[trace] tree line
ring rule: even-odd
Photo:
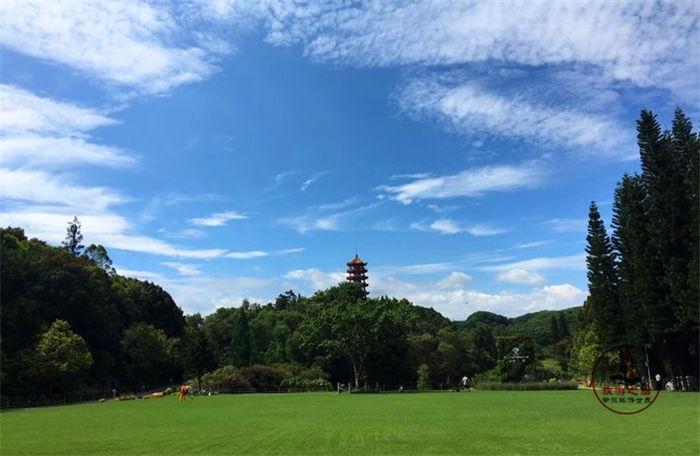
[[[550,332],[550,317],[563,327],[575,324],[571,311],[565,320],[555,312],[533,314],[533,319],[511,319],[481,311],[462,322],[451,321],[432,309],[416,306],[404,299],[385,297],[366,298],[361,288],[346,282],[306,297],[289,290],[267,304],[244,302],[237,308],[220,308],[208,315],[185,315],[165,290],[155,284],[121,276],[112,267],[107,251],[97,244],[84,249],[78,219],[70,221],[63,247],[54,247],[37,239],[28,239],[21,228],[0,229],[2,264],[2,311],[1,326],[2,396],[40,397],[81,391],[122,392],[160,387],[189,379],[201,383],[244,387],[322,385],[342,383],[396,387],[417,382],[420,369],[422,384],[455,385],[461,376],[494,371],[498,365],[497,338],[529,332],[539,352],[539,378],[562,376],[563,352],[555,348],[569,339],[568,329]]]
[[[624,175],[615,188],[610,236],[607,231],[596,202],[590,203],[586,252],[588,273],[589,295],[582,312],[583,330],[578,334],[576,351],[581,365],[590,365],[591,357],[602,348],[624,343],[646,348],[651,364],[665,377],[679,378],[684,388],[697,389],[698,369],[699,286],[698,201],[698,162],[700,154],[700,142],[691,122],[681,109],[676,109],[670,131],[663,131],[653,112],[643,110],[637,123],[637,140],[641,163],[641,173]]]

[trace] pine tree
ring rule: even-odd
[[[676,194],[675,224],[677,228],[676,236],[674,236],[675,256],[672,260],[669,269],[669,287],[674,300],[679,329],[687,328],[698,325],[698,194],[697,160],[700,148],[700,142],[693,130],[692,124],[680,108],[676,108],[672,129],[673,155],[677,180],[673,182]]]
[[[669,205],[673,205],[670,189],[674,166],[671,153],[671,143],[670,136],[661,134],[661,127],[653,114],[649,111],[643,110],[637,123],[637,141],[642,167],[641,181],[644,191],[644,210],[647,221],[648,247],[642,260],[648,266],[650,277],[647,285],[651,290],[651,295],[647,296],[646,322],[653,340],[665,344],[669,330],[674,326],[673,309],[670,298],[670,290],[668,276],[668,261],[671,256],[670,239],[672,226]],[[666,347],[660,356],[665,357],[670,349]]]
[[[81,225],[76,215],[71,222],[68,222],[68,226],[66,230],[66,234],[65,239],[63,242],[63,246],[74,256],[80,256],[81,251],[84,247],[81,243],[83,239],[81,231]]]
[[[587,254],[586,260],[588,269],[587,273],[589,290],[589,296],[588,301],[591,307],[595,324],[599,334],[600,339],[603,344],[611,345],[623,341],[624,327],[624,316],[619,305],[617,282],[614,263],[615,259],[611,242],[606,232],[604,224],[595,202],[591,202],[589,213],[587,244],[586,250]]]
[[[562,339],[569,337],[570,333],[570,332],[567,320],[565,315],[564,312],[560,312],[559,315],[558,327],[559,333],[559,337]]]
[[[550,324],[550,328],[551,338],[552,343],[556,342],[559,338],[560,333],[560,329],[557,320],[556,316],[553,314],[551,318]]]
[[[252,356],[251,335],[250,331],[249,316],[248,318],[249,306],[247,300],[244,301],[241,307],[238,311],[237,319],[233,335],[232,336],[232,357],[235,365],[239,367],[248,366],[251,364]]]
[[[626,330],[628,341],[635,344],[649,343],[655,336],[648,331],[647,320],[651,308],[657,305],[656,277],[654,277],[652,264],[649,260],[654,254],[647,227],[647,219],[644,206],[645,192],[640,176],[636,175],[632,176],[625,174],[615,190],[612,223],[613,230],[612,241],[616,253],[620,300],[620,304],[625,316]]]

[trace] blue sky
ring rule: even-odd
[[[73,214],[81,219],[86,242],[105,244],[120,273],[160,283],[187,312],[210,312],[221,306],[237,306],[244,297],[263,302],[290,288],[307,295],[343,279],[344,264],[358,251],[369,264],[371,293],[404,297],[459,320],[479,309],[513,316],[532,311],[580,305],[586,297],[585,228],[589,200],[596,200],[608,222],[614,185],[624,172],[638,171],[634,123],[641,108],[652,108],[666,126],[677,104],[697,119],[699,58],[698,9],[689,2],[531,3],[526,7],[504,3],[438,2],[345,4],[331,1],[309,4],[218,0],[171,4],[135,2],[8,2],[0,9],[0,100],[0,224],[24,227],[29,234],[58,245]]]

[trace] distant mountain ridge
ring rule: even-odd
[[[480,324],[484,324],[495,329],[499,328],[507,335],[524,334],[533,337],[538,344],[546,345],[551,334],[551,323],[552,317],[559,318],[559,314],[563,313],[568,325],[571,330],[577,325],[577,315],[582,306],[577,306],[558,311],[556,310],[546,310],[529,313],[513,318],[509,318],[505,316],[491,312],[485,311],[479,311],[472,313],[465,321],[455,321],[454,324],[459,328],[468,328],[472,329]]]

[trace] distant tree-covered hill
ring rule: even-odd
[[[289,290],[268,304],[244,302],[236,308],[221,308],[209,315],[185,315],[168,293],[156,284],[121,276],[113,269],[106,249],[96,244],[84,249],[77,219],[69,225],[69,239],[64,247],[55,247],[36,239],[28,239],[20,228],[0,229],[2,267],[1,372],[0,379],[3,397],[35,397],[91,390],[131,391],[158,387],[188,378],[215,380],[220,387],[260,387],[260,376],[271,379],[265,386],[324,384],[335,382],[394,386],[416,384],[420,370],[422,386],[454,385],[460,377],[492,370],[497,362],[497,337],[519,334],[529,335],[544,348],[568,344],[568,334],[556,328],[575,325],[575,308],[560,312],[543,311],[511,319],[488,312],[476,312],[463,322],[452,322],[433,309],[416,306],[406,300],[386,297],[368,298],[354,284],[344,283],[304,298]]]

